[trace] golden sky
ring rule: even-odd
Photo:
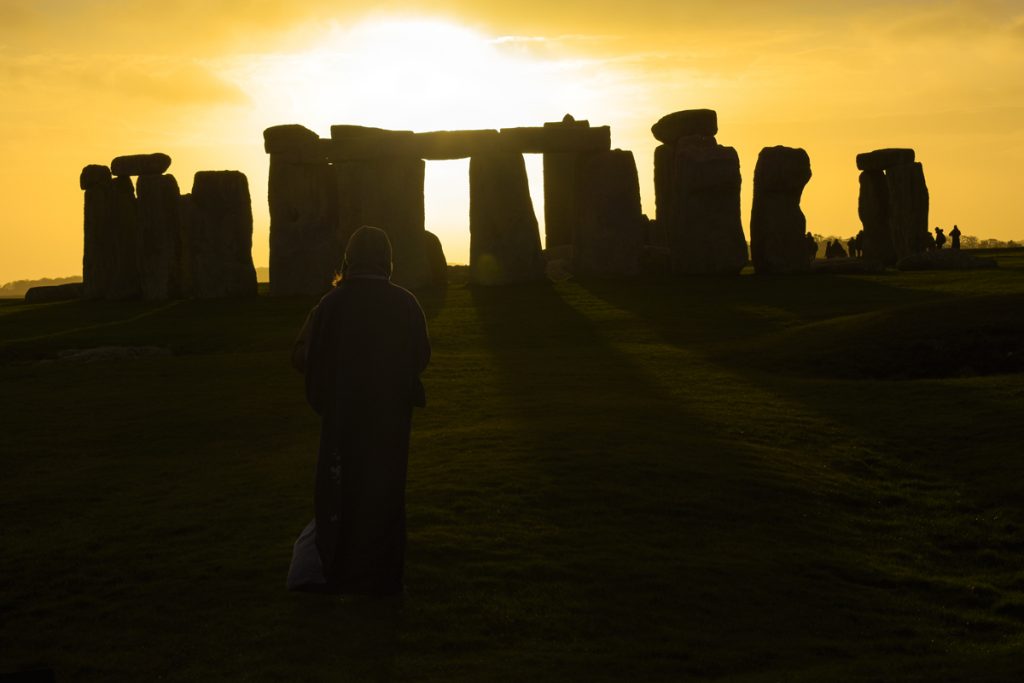
[[[358,3],[335,0],[136,0],[121,3],[93,0],[0,0],[0,280],[81,274],[82,245],[81,167],[131,153],[162,151],[175,159],[170,170],[187,193],[195,170],[239,169],[249,176],[255,220],[253,257],[257,265],[268,264],[267,159],[262,149],[262,129],[281,123],[302,123],[326,137],[333,122],[420,130],[505,127],[559,120],[566,112],[612,128],[612,146],[632,150],[637,158],[645,213],[654,215],[652,122],[674,110],[707,107],[719,113],[719,143],[737,147],[744,176],[744,223],[749,217],[753,167],[761,147],[780,144],[807,149],[814,173],[802,203],[813,233],[851,235],[858,229],[856,153],[886,146],[915,147],[932,195],[930,222],[984,238],[1024,239],[1024,203],[1018,200],[1024,166],[1024,2],[1017,0],[764,1],[623,0],[518,0],[506,3],[453,0]],[[451,262],[466,262],[468,251],[468,188],[466,161],[427,163],[427,228],[439,234]],[[539,157],[528,158],[538,216],[543,216]]]

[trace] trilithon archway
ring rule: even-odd
[[[348,236],[362,224],[375,225],[387,230],[394,247],[395,281],[413,288],[443,282],[446,267],[438,238],[425,230],[424,193],[425,160],[470,159],[470,278],[478,284],[505,284],[543,277],[540,234],[530,195],[523,153],[543,154],[546,247],[573,246],[575,263],[584,270],[616,270],[616,262],[635,265],[643,240],[645,218],[641,214],[636,166],[631,152],[610,149],[610,130],[566,117],[563,121],[525,128],[417,133],[347,125],[332,126],[329,140],[299,125],[276,126],[265,130],[265,149],[270,155],[269,201],[271,218],[270,259],[271,292],[275,294],[317,294],[327,289]]]

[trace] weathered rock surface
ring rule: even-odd
[[[473,156],[470,161],[470,280],[475,284],[496,285],[538,280],[543,277],[543,269],[538,224],[530,196],[524,159],[521,154],[504,153]]]
[[[915,161],[915,153],[913,149],[899,148],[888,148],[860,154],[856,158],[857,168],[862,171],[883,171],[896,166],[910,164]]]
[[[691,135],[679,138],[676,142],[659,145],[655,150],[654,159],[654,172],[656,209],[655,220],[661,225],[669,223],[672,211],[674,162],[677,146],[682,145],[714,148],[718,146],[716,139],[712,136]]]
[[[962,270],[989,269],[999,267],[996,259],[992,258],[975,256],[964,250],[957,250],[945,249],[912,254],[903,258],[898,262],[896,267],[900,270],[910,271],[921,270]]]
[[[84,292],[83,283],[80,282],[76,283],[69,283],[58,285],[33,287],[28,289],[24,299],[26,303],[31,304],[46,303],[81,299]]]
[[[112,179],[112,203],[111,224],[104,232],[110,236],[102,250],[110,252],[114,260],[114,267],[107,281],[107,285],[103,298],[111,300],[122,300],[139,298],[141,291],[138,263],[138,213],[134,187],[130,177],[120,176]]]
[[[646,276],[662,277],[670,275],[672,271],[672,260],[671,251],[667,246],[651,245],[647,245],[643,247],[640,256],[640,272]]]
[[[506,128],[499,131],[501,148],[508,153],[546,153],[606,151],[610,149],[610,128],[606,126],[597,127],[581,126],[575,123],[569,124],[546,125],[539,127]]]
[[[145,300],[162,300],[179,296],[181,283],[181,222],[179,212],[179,187],[173,175],[144,175],[139,177],[137,184],[138,233],[138,256],[141,294]]]
[[[369,127],[346,125],[331,126],[330,159],[335,162],[354,161],[366,161],[393,158],[418,158],[418,145],[415,132],[407,131],[388,130]]]
[[[336,163],[334,167],[337,183],[339,238],[344,245],[350,236],[360,225],[371,225],[386,231],[392,244],[394,269],[392,280],[412,289],[430,282],[429,258],[424,248],[424,186],[425,162],[417,158],[383,158],[365,161]]]
[[[686,274],[737,274],[748,260],[746,243],[740,213],[740,193],[741,179],[738,156],[734,148],[717,145],[689,144],[685,137],[677,143],[671,171],[671,206],[667,226],[674,272]]]
[[[499,151],[501,145],[499,132],[495,130],[459,130],[457,131],[439,131],[420,133],[415,135],[410,146],[410,155],[421,159],[438,160],[445,160],[466,158],[478,153]]]
[[[109,168],[102,165],[91,164],[84,167],[80,175],[80,189],[87,190],[98,185],[110,182],[112,176]]]
[[[249,190],[245,175],[237,171],[202,171],[196,173],[190,198],[184,200],[185,243],[188,276],[185,295],[198,298],[211,298],[256,295],[256,275],[251,256],[253,223]]]
[[[427,285],[435,287],[443,287],[447,285],[447,273],[448,271],[446,259],[440,239],[433,233],[428,231],[424,231],[423,240],[423,248],[427,258],[429,270],[429,279]]]
[[[164,173],[171,164],[171,158],[166,154],[158,153],[144,154],[119,156],[113,159],[110,166],[111,171],[114,176],[158,175]]]
[[[643,246],[646,221],[642,213],[637,170],[632,152],[620,150],[581,155],[578,163],[577,202],[578,221],[573,239],[573,272],[577,274],[614,275],[633,275],[638,272],[640,255]]]
[[[916,162],[911,164],[896,166],[888,169],[885,174],[889,193],[889,221],[894,248],[898,259],[925,251],[929,243],[930,234],[928,217],[929,211],[929,195],[924,176],[922,163]]]
[[[113,181],[108,172],[106,180],[91,182],[85,190],[84,197],[83,289],[83,299],[105,299],[115,277],[118,266],[117,232],[114,220],[115,210],[114,187]]]
[[[273,295],[318,295],[327,291],[335,274],[341,266],[345,244],[341,240],[338,223],[337,184],[333,170],[327,163],[294,163],[286,156],[271,153],[268,183],[268,198],[270,214],[270,290]]]
[[[800,207],[802,190],[811,177],[810,160],[804,149],[777,146],[761,149],[754,172],[754,189],[750,227],[750,241],[751,260],[757,273],[788,273],[806,271],[810,267],[805,237],[806,219]]]
[[[390,158],[421,159],[453,159],[506,152],[523,153],[554,153],[604,151],[610,149],[610,127],[590,127],[588,122],[548,123],[541,127],[510,128],[499,130],[464,130],[417,133],[359,126],[341,125],[332,126],[332,139],[326,142],[327,155],[332,162],[365,161]]]
[[[889,221],[889,192],[884,172],[876,171],[863,171],[860,176],[860,189],[858,205],[858,213],[863,226],[863,241],[861,248],[864,259],[878,262],[887,265],[894,265],[897,259]]]
[[[675,112],[663,117],[653,125],[651,131],[656,139],[664,143],[674,143],[680,138],[688,136],[716,136],[718,131],[717,113],[713,110],[707,109],[695,109]]]
[[[545,215],[545,240],[544,245],[546,249],[572,244],[577,222],[577,168],[580,156],[578,153],[548,153],[543,156],[544,207]]]
[[[264,147],[266,152],[270,154],[297,154],[308,151],[317,147],[320,140],[319,136],[313,131],[303,126],[296,124],[287,124],[270,127],[264,130]]]

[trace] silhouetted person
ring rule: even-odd
[[[807,232],[805,235],[805,243],[809,259],[812,263],[816,259],[819,246],[811,233]]]
[[[424,315],[414,295],[391,282],[392,250],[386,234],[380,229],[364,226],[353,233],[347,245],[340,281],[323,297],[308,319],[308,343],[300,337],[292,362],[304,365],[307,401],[322,418],[315,486],[315,520],[297,540],[288,582],[292,589],[375,595],[393,595],[401,593],[406,541],[405,489],[411,422],[413,407],[426,405],[419,375],[429,363],[430,347]],[[307,568],[318,556],[325,584],[308,578]]]
[[[951,243],[951,249],[956,250],[960,250],[960,242],[961,232],[956,224],[950,233]]]
[[[838,238],[833,241],[829,242],[826,248],[826,258],[830,259],[835,258],[842,258],[847,256],[847,255],[839,239]]]
[[[941,250],[946,241],[946,237],[943,231],[940,227],[935,227],[934,232],[934,244],[936,250]]]
[[[856,237],[857,257],[863,257],[864,233],[865,231],[861,230],[857,233]]]
[[[856,254],[857,248],[856,241],[856,237],[854,236],[847,241],[848,253],[849,257],[853,258]]]

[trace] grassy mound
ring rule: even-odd
[[[1018,373],[1024,370],[1024,295],[999,294],[932,301],[832,319],[791,329],[749,350],[753,359],[774,368],[826,377],[892,379],[929,378]]]

